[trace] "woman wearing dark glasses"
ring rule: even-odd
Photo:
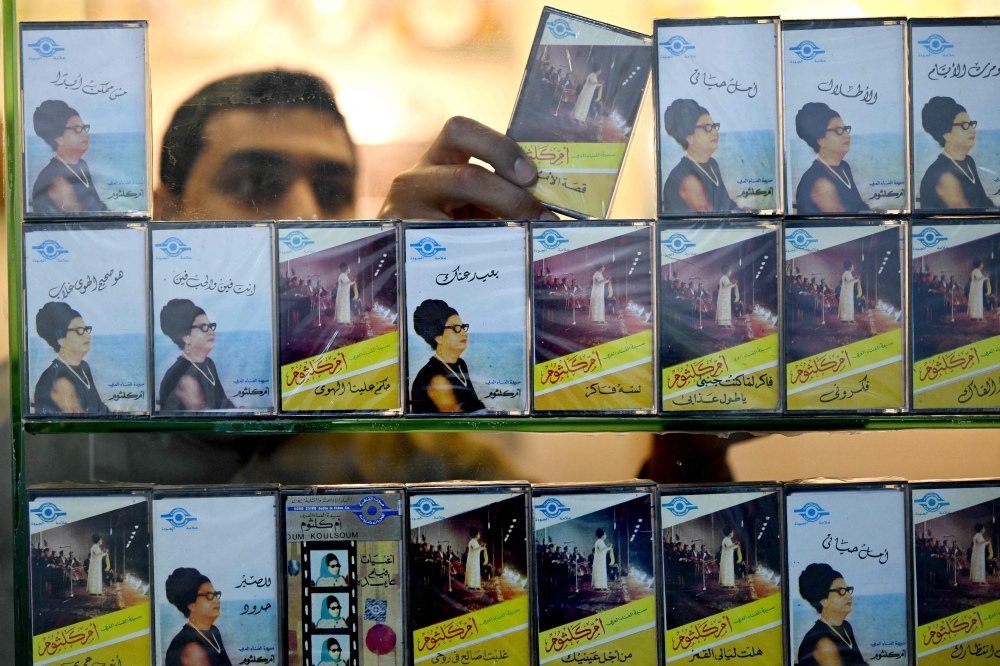
[[[344,629],[348,627],[342,609],[340,601],[336,595],[329,595],[322,603],[320,616],[315,625],[315,629]]]
[[[871,212],[870,208],[863,200],[859,192],[850,166],[845,159],[851,147],[850,126],[845,125],[839,113],[823,103],[811,102],[804,105],[798,112],[795,119],[796,134],[817,154],[816,159],[803,175],[796,189],[795,212],[800,215],[827,213],[854,213]]]
[[[412,317],[414,330],[435,352],[417,374],[412,383],[410,399],[410,412],[418,414],[445,413],[467,413],[486,409],[478,397],[470,376],[469,370],[461,355],[467,349],[469,325],[463,323],[457,311],[442,300],[430,299],[424,301],[415,309]]]
[[[920,180],[919,202],[921,210],[997,208],[986,193],[974,160],[969,154],[975,145],[977,121],[971,119],[966,109],[951,97],[932,97],[922,109],[922,127],[942,147],[942,151]]]
[[[30,212],[52,216],[57,216],[69,213],[107,212],[108,207],[102,202],[95,187],[88,165],[81,157],[89,148],[90,125],[84,124],[77,111],[61,100],[45,100],[33,113],[33,126],[36,134],[46,142],[55,152],[54,157],[40,172],[33,185],[30,206]]]
[[[319,666],[339,666],[347,660],[344,659],[343,650],[339,640],[335,636],[324,640],[321,636],[313,639],[320,645],[321,651],[320,659],[318,663]],[[342,639],[347,643],[347,636]]]
[[[719,148],[720,123],[714,123],[709,111],[691,99],[677,99],[670,104],[664,113],[664,130],[685,150],[685,154],[667,177],[663,186],[663,212],[672,213],[727,211],[736,211],[741,209],[730,196],[722,177],[718,163],[712,156]]]
[[[164,666],[233,666],[226,651],[220,631],[214,624],[221,614],[221,591],[216,591],[209,578],[193,568],[182,567],[174,570],[167,578],[165,585],[166,600],[183,614],[187,621],[171,641],[165,655]]]
[[[796,662],[798,666],[867,666],[859,647],[851,625],[845,618],[852,612],[854,587],[848,587],[841,574],[825,563],[814,563],[807,566],[799,576],[799,590],[801,597],[819,613],[819,618],[814,625],[806,634],[799,645]]]
[[[160,311],[160,328],[182,350],[181,354],[164,375],[157,398],[160,412],[179,411],[198,411],[234,409],[234,405],[227,396],[213,360],[207,356],[215,347],[216,323],[211,322],[203,310],[188,299],[171,299]]]
[[[34,394],[34,413],[47,415],[70,414],[81,414],[96,415],[108,413],[108,409],[101,399],[89,365],[83,360],[91,348],[91,337],[92,327],[86,325],[80,313],[63,302],[48,302],[37,312],[35,321],[37,334],[57,352],[57,356],[41,374],[36,384]]]

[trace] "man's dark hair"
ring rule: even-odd
[[[182,197],[191,169],[204,148],[204,128],[215,113],[232,109],[270,110],[274,107],[307,108],[329,116],[346,131],[346,123],[336,104],[332,90],[326,82],[311,74],[277,69],[231,76],[208,84],[184,102],[176,111],[165,134],[161,151],[160,176],[165,187],[176,197]]]

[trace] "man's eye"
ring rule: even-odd
[[[245,205],[259,205],[269,203],[278,198],[287,189],[287,184],[281,175],[269,170],[253,169],[241,169],[220,180],[220,190],[224,193]]]
[[[314,178],[312,184],[317,201],[322,209],[326,211],[336,211],[352,203],[354,199],[354,189],[353,180],[349,177],[338,176],[332,177],[320,175]]]

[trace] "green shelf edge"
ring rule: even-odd
[[[594,432],[713,433],[737,432],[766,433],[790,433],[814,431],[900,430],[954,428],[1000,428],[1000,414],[994,415],[896,415],[840,416],[829,415],[674,418],[650,417],[558,417],[536,418],[389,418],[375,419],[365,418],[242,420],[150,420],[24,421],[24,431],[29,434],[90,433],[154,433],[280,435],[355,432],[520,432],[590,433]]]

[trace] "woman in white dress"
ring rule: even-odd
[[[594,546],[594,556],[592,570],[592,583],[591,588],[594,590],[608,590],[608,553],[611,553],[612,563],[613,559],[612,546],[608,545],[605,540],[605,531],[601,528],[597,528],[596,533],[597,539]]]
[[[349,325],[352,323],[351,318],[351,291],[356,282],[349,277],[350,272],[350,268],[347,263],[341,263],[340,266],[341,273],[338,279],[338,283],[335,304],[335,311],[336,323],[341,324]]]
[[[90,558],[88,572],[88,581],[87,590],[89,595],[98,595],[103,596],[104,592],[103,585],[103,572],[104,558],[108,556],[108,553],[102,549],[103,541],[100,535],[94,534],[92,537],[93,545],[90,551]]]
[[[604,86],[599,79],[601,68],[599,68],[588,75],[578,97],[572,112],[572,118],[576,121],[582,123],[586,123],[589,116],[591,105],[595,97],[595,93]]]
[[[481,578],[481,559],[480,554],[486,547],[479,542],[480,534],[479,530],[471,527],[470,532],[471,539],[468,545],[465,576],[465,586],[470,589],[480,590],[482,585]]]
[[[726,526],[723,531],[724,537],[721,547],[721,553],[719,575],[719,583],[721,587],[728,588],[735,588],[735,553],[739,546],[739,541],[733,538],[734,534],[733,528]]]
[[[609,283],[611,280],[604,277],[605,264],[602,264],[597,267],[592,279],[592,287],[590,301],[590,321],[594,323],[606,323],[605,314],[605,284]]]
[[[982,261],[977,258],[973,262],[973,268],[970,280],[970,288],[968,302],[968,310],[969,318],[973,320],[982,320],[984,317],[984,303],[983,286],[987,279],[982,270]]]
[[[846,259],[843,264],[845,271],[842,276],[839,303],[839,318],[842,323],[854,323],[855,319],[854,307],[855,287],[856,283],[860,281],[860,278],[856,278],[853,273],[853,263]]]
[[[723,327],[732,328],[732,297],[731,293],[736,283],[730,279],[731,274],[731,270],[728,264],[724,264],[721,268],[722,275],[719,282],[718,294],[716,306],[716,324]]]
[[[974,525],[975,533],[972,544],[972,556],[970,570],[970,575],[971,581],[975,584],[986,584],[986,549],[991,540],[990,538],[984,536],[985,530],[985,526],[979,522]]]

